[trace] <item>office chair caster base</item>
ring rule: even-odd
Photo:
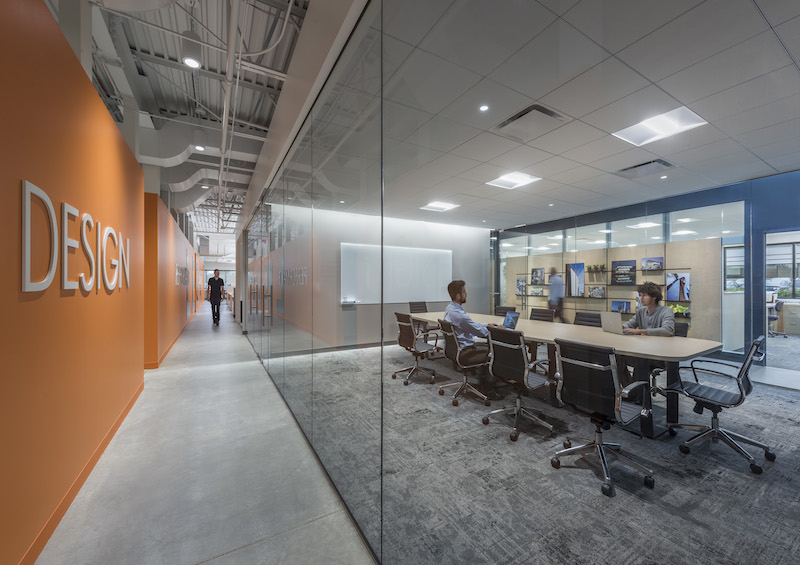
[[[403,386],[407,386],[409,383],[409,381],[408,380],[404,380],[403,384],[405,385]]]
[[[444,395],[444,391],[443,389],[439,389],[439,392],[438,390],[439,395]]]
[[[674,437],[677,435],[677,430],[673,428],[668,428],[668,432],[669,436]]]
[[[562,444],[565,450],[566,449],[570,449],[572,446],[571,441],[567,439],[568,440],[564,440]]]
[[[482,423],[485,425],[487,425],[489,424],[489,420],[488,416],[484,416],[482,419]]]
[[[683,444],[679,446],[679,451],[684,454],[688,454],[690,453],[690,449],[687,445]]]
[[[654,489],[654,486],[655,482],[653,477],[651,476],[645,476],[644,481],[645,486],[650,489]]]
[[[510,440],[513,442],[517,441],[519,436],[519,432],[515,431],[510,434]]]
[[[765,456],[766,460],[771,461],[775,461],[776,457],[776,454],[772,452],[768,451],[765,451]]]
[[[751,463],[750,466],[751,471],[755,474],[762,474],[763,470],[761,467],[754,463]]]
[[[614,486],[610,484],[604,483],[601,488],[603,494],[608,497],[614,497],[615,495],[615,491]]]
[[[429,381],[430,384],[434,384],[435,383],[435,379],[436,377],[435,372],[433,372],[431,377]]]
[[[459,401],[457,399],[453,399],[452,401],[452,405],[454,406],[458,406],[459,405]]]
[[[484,401],[484,405],[488,407],[489,406],[491,406],[491,401],[487,399],[485,400]]]
[[[552,458],[551,459],[551,464],[553,468],[558,469],[559,469],[561,465],[559,459],[555,457],[554,457]]]

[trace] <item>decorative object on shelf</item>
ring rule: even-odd
[[[668,273],[666,277],[666,301],[686,302],[690,301],[690,273]]]
[[[545,282],[545,272],[544,268],[531,268],[531,276],[530,285],[543,285]]]
[[[523,275],[518,275],[516,282],[516,295],[520,296],[525,295],[526,291],[526,277]]]
[[[605,286],[588,286],[587,296],[590,298],[601,299],[605,298]]]
[[[641,269],[643,271],[650,271],[663,270],[663,257],[652,257],[648,258],[642,258]]]
[[[612,300],[611,305],[611,311],[614,312],[627,313],[631,313],[630,305],[630,301],[620,301]]]
[[[690,311],[688,306],[677,304],[670,304],[668,305],[673,312],[676,317],[680,317],[689,318],[690,316]]]
[[[584,263],[566,264],[566,296],[573,297],[582,297],[584,294]]]
[[[604,273],[606,269],[606,265],[604,264],[599,264],[595,265],[588,265],[585,269],[589,272],[601,273]]]
[[[636,260],[626,260],[624,261],[612,261],[611,282],[612,285],[617,285],[636,286]]]
[[[533,296],[540,296],[538,297],[544,296],[544,288],[541,286],[532,286],[530,289],[530,295]]]

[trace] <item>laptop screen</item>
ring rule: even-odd
[[[512,330],[515,329],[520,313],[510,311],[506,313],[503,325],[505,327]]]

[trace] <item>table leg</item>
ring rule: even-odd
[[[562,405],[557,396],[557,387],[555,384],[555,375],[557,371],[556,351],[555,344],[547,344],[548,360],[548,377],[553,384],[549,387],[549,400],[552,406],[560,406]]]
[[[667,411],[667,424],[677,424],[679,421],[679,398],[677,393],[666,393]],[[667,389],[677,388],[680,383],[679,364],[678,362],[667,362]]]
[[[649,382],[650,378],[651,361],[648,359],[640,358],[636,358],[636,361],[634,371],[634,378],[638,381],[643,380]],[[642,415],[639,419],[641,432],[643,436],[650,438],[654,438],[656,435],[653,416],[651,411],[650,415],[646,417]],[[647,395],[650,394],[649,389],[642,390],[642,394]]]

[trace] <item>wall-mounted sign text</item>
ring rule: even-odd
[[[307,267],[299,267],[286,270],[280,271],[281,284],[285,286],[304,286],[307,282]]]
[[[80,218],[80,242],[69,237],[68,230],[71,217],[78,218],[80,211],[66,202],[61,202],[61,229],[59,238],[59,229],[53,204],[48,196],[42,189],[27,181],[22,181],[22,292],[38,292],[46,290],[53,281],[59,258],[59,241],[61,241],[61,259],[62,267],[61,288],[65,290],[81,288],[85,293],[92,289],[97,276],[99,288],[101,275],[106,289],[111,290],[122,286],[123,273],[128,289],[130,285],[130,240],[126,238],[124,247],[121,232],[117,232],[111,227],[102,227],[101,222],[95,222],[90,213],[84,213]],[[41,281],[31,281],[31,196],[38,198],[43,204],[47,213],[51,242],[51,253],[47,273]],[[78,280],[69,280],[68,263],[71,249],[77,249],[81,246],[88,262],[90,274],[80,273]],[[95,246],[93,250],[90,240],[89,231],[95,232]],[[113,247],[109,249],[109,239]],[[109,278],[110,271],[113,277]]]

